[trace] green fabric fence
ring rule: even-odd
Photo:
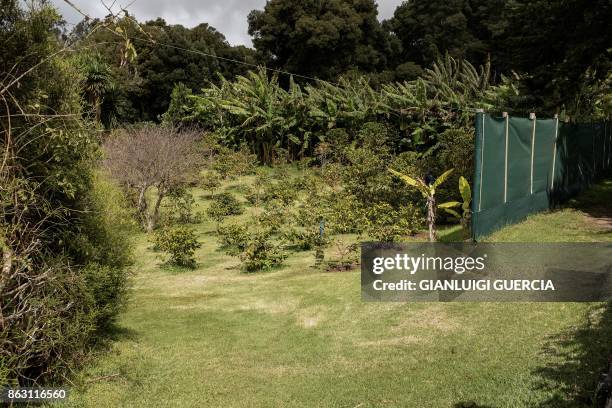
[[[506,225],[518,222],[530,214],[545,210],[565,201],[579,192],[612,167],[612,134],[610,123],[574,124],[561,123],[558,119],[515,118],[507,116],[495,117],[479,111],[476,115],[475,152],[475,170],[473,183],[472,220],[472,236],[477,240]]]

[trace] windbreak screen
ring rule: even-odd
[[[530,214],[544,210],[567,200],[595,181],[597,177],[610,169],[612,162],[612,134],[608,123],[583,124],[563,124],[557,119],[537,119],[505,117],[496,117],[483,113],[476,114],[475,162],[472,232],[474,238],[479,239],[504,226],[520,221]]]

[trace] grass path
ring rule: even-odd
[[[589,384],[594,380],[593,352],[605,347],[610,311],[600,304],[455,303],[443,304],[362,303],[360,299],[359,272],[327,273],[313,269],[314,258],[311,252],[293,254],[281,270],[245,276],[237,270],[237,260],[217,251],[210,223],[197,226],[202,248],[197,252],[198,268],[192,271],[162,269],[145,236],[138,236],[136,273],[131,303],[119,321],[116,339],[76,380],[80,385],[66,406],[110,407],[410,407],[565,407],[586,405]],[[538,215],[494,235],[493,241],[516,241],[561,240],[566,236],[575,241],[612,240],[612,233],[589,221],[587,214],[570,209]],[[602,185],[597,199],[612,192],[612,181]]]

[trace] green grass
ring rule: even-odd
[[[608,217],[612,217],[612,180],[606,180],[591,188],[575,199],[571,200],[564,208],[556,210],[529,216],[524,222],[504,228],[488,237],[485,241],[498,242],[607,242],[612,241],[612,229],[603,229],[594,222],[593,217],[599,217],[606,209]]]
[[[132,299],[125,313],[120,317],[114,341],[77,376],[75,390],[67,406],[118,407],[465,407],[573,407],[585,403],[598,367],[586,365],[598,361],[594,353],[605,347],[610,313],[601,305],[567,303],[563,304],[493,303],[362,303],[359,272],[327,273],[312,268],[314,257],[310,251],[290,255],[284,268],[271,272],[247,275],[239,272],[237,259],[218,252],[211,223],[205,222],[196,227],[203,246],[196,253],[199,264],[196,270],[162,269],[144,234],[137,237],[137,262]],[[593,241],[611,237],[589,223],[584,213],[573,209],[566,209],[529,218],[526,222],[498,232],[491,240],[538,241],[564,239]],[[455,227],[441,233],[446,236],[461,235]],[[239,179],[233,185],[248,183],[250,179]],[[205,193],[196,191],[196,199]],[[199,200],[203,209],[207,201]]]

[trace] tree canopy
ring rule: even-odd
[[[322,2],[317,0],[273,0],[268,2],[263,10],[254,10],[248,15],[249,33],[253,38],[253,43],[264,62],[274,67],[292,72],[324,79],[332,79],[349,70],[357,70],[368,72],[384,69],[388,63],[388,59],[393,53],[394,43],[377,19],[377,6],[373,0],[331,0]]]

